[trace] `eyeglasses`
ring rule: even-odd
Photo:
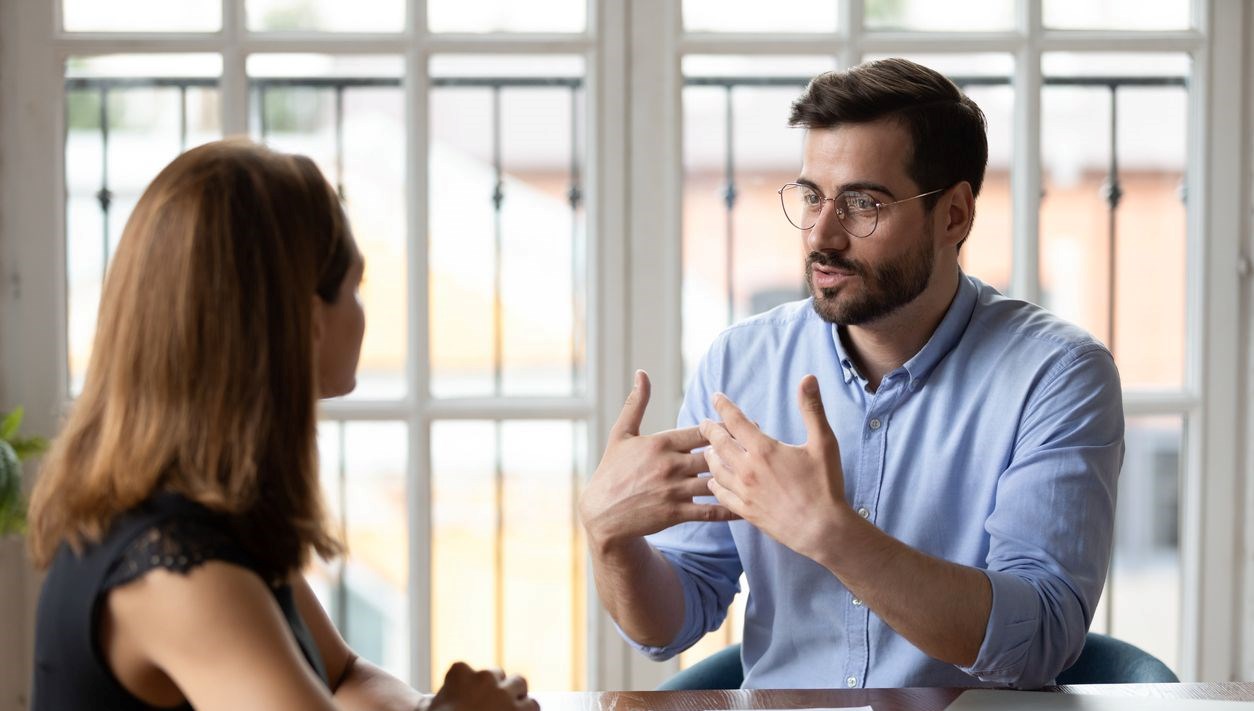
[[[875,230],[878,224],[880,209],[942,192],[945,188],[937,189],[911,197],[887,203],[881,202],[866,193],[857,191],[845,191],[832,198],[827,198],[810,186],[790,182],[779,189],[782,207],[786,217],[791,224],[801,230],[810,230],[817,223],[826,202],[832,202],[838,219],[845,230],[852,236],[862,238],[870,236]]]

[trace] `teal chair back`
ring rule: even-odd
[[[1179,679],[1166,665],[1152,655],[1129,643],[1105,635],[1089,632],[1086,637],[1084,649],[1076,662],[1057,677],[1057,685],[1136,683],[1176,683]],[[727,647],[670,678],[657,689],[665,690],[736,689],[744,682],[740,644]]]

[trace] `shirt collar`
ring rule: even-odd
[[[923,347],[902,366],[910,377],[911,388],[916,387],[946,355],[956,347],[964,333],[974,311],[978,290],[972,279],[960,272],[958,290],[945,315]],[[833,324],[830,329],[842,370],[844,381],[847,385],[856,378],[865,385],[866,379],[858,370],[851,359],[841,337],[841,331],[844,327]]]

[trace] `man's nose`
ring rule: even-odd
[[[811,252],[837,251],[843,251],[848,248],[850,237],[840,222],[835,205],[828,201],[819,213],[815,225],[806,233],[806,244]]]

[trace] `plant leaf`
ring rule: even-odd
[[[18,406],[6,415],[0,422],[0,440],[8,440],[15,436],[23,418],[24,411],[22,407]]]
[[[31,457],[41,454],[47,450],[49,443],[47,439],[40,437],[33,437],[29,438],[14,438],[10,443],[16,453],[19,460],[25,460]]]

